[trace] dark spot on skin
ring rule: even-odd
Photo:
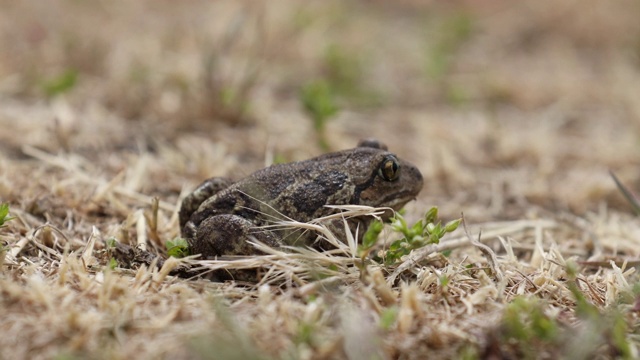
[[[296,182],[296,178],[293,176],[287,176],[287,174],[283,174],[284,176],[275,177],[269,172],[264,172],[257,175],[256,183],[262,185],[263,191],[268,198],[269,199],[273,199],[280,195],[283,192],[290,186]]]
[[[255,225],[259,225],[263,223],[259,219],[261,216],[261,203],[257,200],[245,193],[238,193],[238,197],[242,200],[237,202],[234,211],[233,209],[233,214],[246,219],[252,219]]]
[[[350,201],[350,205],[351,204],[357,205],[360,204],[360,199],[361,193],[372,186],[375,180],[376,176],[378,176],[376,172],[374,172],[370,178],[364,183],[356,185],[355,190],[354,188],[354,193]]]
[[[337,192],[344,187],[348,176],[344,173],[339,171],[329,171],[321,174],[309,182],[302,184],[292,195],[293,204],[298,211],[310,216],[325,205],[329,197]]]

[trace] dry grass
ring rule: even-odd
[[[638,189],[640,102],[638,7],[626,1],[545,1],[429,4],[407,1],[392,5],[381,2],[313,2],[273,1],[267,6],[231,1],[174,3],[118,2],[95,4],[60,0],[47,4],[1,1],[0,24],[0,202],[10,204],[13,220],[0,230],[0,242],[6,245],[0,259],[0,358],[377,358],[638,358],[640,224],[607,172],[612,169],[630,189]],[[426,185],[416,202],[407,205],[406,219],[414,221],[435,204],[444,220],[465,216],[466,226],[437,243],[415,251],[391,267],[358,257],[354,239],[334,239],[319,222],[278,224],[317,230],[339,246],[337,251],[321,253],[306,249],[263,249],[267,256],[205,262],[192,258],[167,262],[162,269],[110,269],[106,243],[110,238],[164,255],[164,242],[179,235],[177,213],[180,199],[206,176],[240,177],[276,160],[300,160],[320,153],[317,134],[299,102],[298,89],[318,77],[334,82],[342,112],[325,124],[331,149],[351,148],[360,138],[376,137],[422,170]],[[225,283],[179,279],[167,274],[182,261],[205,269],[260,268],[264,276],[259,284]],[[380,237],[380,247],[400,237],[387,228]],[[373,209],[351,208],[345,214],[371,214]]]

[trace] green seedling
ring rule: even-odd
[[[382,104],[382,97],[380,93],[374,89],[365,81],[367,78],[365,71],[365,60],[361,54],[348,50],[344,47],[333,44],[326,48],[323,60],[324,76],[337,98],[347,104],[356,106],[367,107],[376,106]]]
[[[472,20],[470,16],[463,13],[459,13],[446,19],[438,32],[438,36],[433,44],[429,47],[426,65],[426,72],[429,77],[436,80],[440,79],[449,72],[454,56],[462,44],[470,37],[472,30]]]
[[[628,337],[629,327],[622,312],[618,308],[614,307],[602,311],[595,305],[589,301],[578,285],[578,269],[576,263],[568,262],[566,269],[569,280],[568,287],[575,299],[576,303],[575,313],[581,321],[581,325],[578,330],[578,334],[591,339],[592,346],[587,348],[581,347],[580,343],[575,341],[569,346],[568,353],[574,353],[576,348],[584,351],[588,354],[589,350],[592,352],[597,352],[598,344],[602,346],[608,346],[610,352],[618,354],[618,358],[625,359],[630,359],[634,358],[630,343],[630,339]]]
[[[445,95],[448,103],[454,106],[461,106],[468,102],[470,97],[465,88],[461,86],[457,86],[453,84],[449,84],[446,89],[446,93]]]
[[[281,164],[290,162],[290,160],[285,156],[281,154],[275,154],[273,157],[272,163],[275,164]]]
[[[338,95],[348,97],[352,95],[356,95],[360,90],[360,85],[362,81],[363,73],[360,59],[356,56],[347,52],[342,48],[334,44],[327,47],[324,57],[324,62],[326,70],[326,75],[329,83]]]
[[[77,82],[79,75],[76,69],[68,69],[63,72],[47,80],[42,83],[42,88],[45,93],[48,97],[53,97],[67,92],[74,88]]]
[[[108,265],[108,267],[110,270],[114,270],[117,267],[118,263],[116,259],[114,258],[110,258]]]
[[[10,217],[9,214],[9,204],[7,203],[3,203],[1,204],[0,205],[0,228],[5,227],[7,222],[14,219],[16,217]]]
[[[375,220],[377,221],[373,221],[365,233],[363,237],[362,245],[363,249],[369,249],[375,245],[380,234],[384,228],[383,222]]]
[[[321,79],[310,82],[303,86],[300,92],[300,100],[305,110],[312,120],[314,125],[314,128],[318,136],[319,145],[325,150],[330,149],[326,137],[326,125],[329,119],[335,116],[339,109],[335,99],[335,95],[332,88],[327,81]]]
[[[313,323],[306,322],[301,320],[297,327],[297,332],[294,336],[293,341],[297,344],[306,344],[311,345],[313,342],[314,334],[317,330]]]
[[[167,255],[172,257],[181,258],[189,255],[189,246],[186,239],[180,238],[174,238],[176,239],[166,241]]]
[[[380,255],[375,255],[373,259],[386,265],[392,265],[399,261],[403,256],[407,255],[412,251],[430,244],[437,244],[445,234],[455,231],[461,222],[461,218],[449,222],[443,225],[438,218],[438,211],[437,207],[433,207],[426,212],[424,217],[410,227],[403,217],[398,212],[391,220],[391,227],[394,232],[402,234],[403,238],[396,240]],[[376,243],[383,226],[382,222],[374,221],[363,237],[363,243],[361,247],[361,254],[366,255]]]
[[[525,344],[538,344],[541,342],[555,342],[558,338],[559,326],[556,320],[546,315],[542,304],[534,298],[530,299],[522,298],[516,298],[507,306],[503,315],[502,324],[504,336],[508,342],[512,339]]]
[[[108,249],[112,249],[116,247],[117,245],[117,241],[115,237],[110,237],[106,240],[106,244]]]
[[[380,315],[379,323],[379,327],[383,330],[390,330],[397,320],[399,310],[397,306],[393,306],[386,308],[384,308]]]

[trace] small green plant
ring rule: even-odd
[[[461,86],[458,86],[454,84],[449,84],[445,91],[445,96],[448,103],[454,106],[459,106],[463,105],[467,103],[470,97],[465,88]]]
[[[587,355],[597,352],[600,346],[607,346],[609,352],[617,354],[618,358],[625,359],[634,359],[628,335],[629,331],[629,327],[621,310],[615,306],[601,311],[598,307],[588,300],[578,285],[578,265],[570,261],[566,266],[567,276],[569,280],[568,287],[576,302],[576,307],[575,312],[577,316],[581,321],[580,327],[577,330],[578,337],[591,339],[589,346],[585,346],[576,340],[569,344],[568,352],[573,354],[582,351]]]
[[[9,214],[9,204],[7,203],[4,203],[0,204],[0,228],[5,227],[7,222],[13,219],[14,219],[14,217],[10,217]]]
[[[429,34],[424,70],[426,76],[430,82],[435,82],[435,84],[441,91],[441,95],[444,101],[453,106],[459,106],[463,105],[469,101],[471,97],[465,85],[457,84],[447,77],[449,76],[459,50],[472,34],[473,26],[472,17],[463,12],[458,12],[446,17],[436,30],[435,32]]]
[[[383,330],[390,330],[397,320],[399,310],[397,306],[393,306],[386,308],[384,308],[380,315],[379,323],[379,327]]]
[[[313,323],[308,322],[304,321],[299,321],[297,328],[297,332],[294,336],[293,341],[297,344],[306,344],[311,345],[313,342],[314,334],[317,330]]]
[[[341,47],[334,43],[326,48],[324,56],[324,63],[327,77],[330,83],[337,93],[344,96],[347,96],[358,92],[363,74],[361,62],[357,56],[346,51]]]
[[[524,359],[534,359],[539,358],[539,349],[545,349],[549,358],[595,358],[603,354],[615,354],[615,358],[626,359],[633,358],[629,335],[630,329],[623,311],[615,306],[603,310],[594,305],[583,292],[578,285],[579,278],[576,264],[569,262],[566,268],[568,281],[567,286],[575,301],[575,320],[568,323],[562,321],[545,313],[546,306],[544,302],[533,298],[517,297],[505,308],[501,322],[498,342],[502,353],[510,353]]]
[[[363,237],[362,245],[362,249],[364,250],[372,248],[375,245],[380,234],[384,228],[384,223],[380,221],[376,220],[371,223],[371,224],[365,233]]]
[[[189,255],[189,246],[186,239],[180,238],[174,238],[176,239],[166,241],[167,255],[172,257],[181,258]]]
[[[566,333],[556,319],[549,316],[543,311],[545,307],[544,303],[534,298],[517,297],[506,307],[502,317],[498,341],[503,353],[517,354],[517,357],[525,359],[535,359],[538,349],[543,348],[555,355],[554,357],[559,357],[563,343],[564,336]]]
[[[526,299],[528,298],[520,297],[512,301],[506,308],[503,316],[502,323],[503,331],[507,340],[512,339],[525,344],[535,344],[541,342],[554,342],[554,339],[558,339],[559,327],[556,320],[546,315],[542,304],[534,298]]]
[[[438,32],[439,35],[433,43],[429,47],[425,70],[428,76],[432,79],[438,80],[448,73],[455,55],[460,47],[470,36],[472,32],[472,18],[468,15],[464,13],[459,13],[451,16],[445,20]]]
[[[109,237],[106,241],[107,248],[112,249],[116,247],[117,245],[117,241],[115,237]]]
[[[325,150],[330,149],[326,137],[326,124],[329,119],[336,115],[339,109],[335,99],[334,91],[326,80],[321,79],[312,81],[303,86],[300,92],[300,98],[302,105],[313,121],[314,128],[318,136],[319,145]]]
[[[430,244],[437,244],[445,234],[455,231],[459,226],[461,219],[453,220],[443,225],[438,218],[438,211],[437,207],[433,207],[426,212],[424,217],[416,222],[413,226],[409,226],[403,217],[398,212],[391,220],[391,226],[394,231],[403,235],[403,238],[397,240],[391,243],[388,249],[381,254],[377,254],[372,258],[378,262],[382,262],[386,265],[392,265],[399,261],[403,256],[408,255],[411,251]],[[383,226],[381,222],[375,221],[368,229],[363,238],[363,243],[361,247],[361,254],[365,257],[376,243]]]
[[[347,104],[359,107],[373,107],[381,105],[384,101],[382,94],[367,81],[366,66],[366,58],[359,52],[355,52],[345,47],[335,44],[331,44],[326,48],[323,59],[323,74],[333,91],[340,100]]]
[[[78,78],[78,71],[74,69],[68,69],[63,72],[47,80],[42,83],[42,88],[45,93],[48,97],[53,97],[64,93],[69,91],[74,88],[77,82]]]
[[[108,265],[108,267],[110,270],[114,270],[117,267],[118,263],[116,259],[114,258],[110,258]]]
[[[576,264],[572,262],[568,262],[566,268],[567,275],[570,280],[568,287],[575,299],[576,303],[576,314],[580,317],[586,320],[596,320],[600,315],[598,308],[593,304],[587,300],[587,299],[580,289],[577,284],[577,279],[578,269]]]
[[[281,164],[286,163],[291,161],[284,155],[282,154],[275,154],[273,157],[272,163],[275,164]]]

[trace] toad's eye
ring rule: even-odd
[[[378,170],[378,174],[386,181],[392,181],[397,180],[400,174],[400,166],[397,159],[393,156],[387,156],[383,161],[380,166]]]

